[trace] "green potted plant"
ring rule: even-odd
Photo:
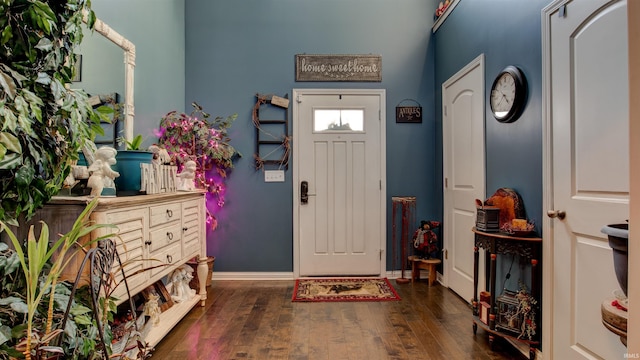
[[[142,135],[138,133],[130,142],[123,138],[119,138],[119,143],[125,145],[125,150],[118,150],[116,157],[117,162],[113,169],[121,174],[115,179],[116,191],[118,196],[136,195],[139,194],[141,187],[141,163],[152,163],[153,153],[149,151],[141,149],[144,139]]]
[[[73,162],[78,159],[78,152],[102,130],[99,122],[107,117],[93,109],[86,94],[81,90],[74,90],[68,85],[73,77],[77,58],[73,51],[82,41],[82,23],[85,18],[87,25],[92,30],[96,17],[90,7],[90,0],[45,1],[33,0],[13,0],[0,4],[0,57],[0,157],[0,221],[2,229],[7,229],[6,224],[19,226],[31,218],[37,210],[59,192]],[[87,312],[80,303],[76,304],[75,322],[78,330],[84,329],[88,342],[84,343],[84,357],[69,356],[66,346],[46,346],[64,329],[57,329],[55,311],[60,308],[59,301],[71,301],[65,285],[57,284],[60,271],[66,261],[64,255],[73,252],[77,241],[97,226],[86,222],[95,203],[91,203],[69,232],[51,241],[46,225],[38,237],[31,231],[25,243],[7,231],[2,235],[8,237],[14,249],[0,246],[0,268],[3,282],[0,290],[0,358],[39,358],[53,354],[62,354],[62,358],[89,358],[93,356],[90,344],[92,330],[90,323],[80,323]],[[78,347],[79,336],[74,338]]]
[[[73,49],[82,41],[82,20],[86,13],[88,27],[92,28],[96,18],[90,7],[90,0],[73,0],[54,2],[15,0],[0,5],[0,23],[3,29],[0,38],[0,121],[3,125],[0,131],[0,220],[17,225],[20,214],[30,219],[38,209],[60,190],[72,163],[87,140],[92,140],[101,130],[99,124],[101,116],[93,110],[85,93],[66,86],[73,78],[76,59]]]

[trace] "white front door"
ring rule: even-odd
[[[484,56],[480,55],[448,80],[442,85],[443,125],[444,207],[443,232],[445,252],[445,283],[465,300],[470,301],[473,296],[473,257],[474,237],[471,230],[475,223],[476,212],[475,199],[485,200],[485,159],[484,134]],[[480,284],[485,283],[481,274]],[[481,263],[480,268],[485,268]]]
[[[294,177],[294,276],[346,275],[381,275],[384,270],[386,228],[385,191],[385,90],[354,90],[332,89],[317,90],[299,89],[293,91]]]
[[[544,279],[543,324],[551,324],[543,329],[543,342],[551,352],[549,356],[554,359],[621,359],[626,351],[619,338],[602,325],[601,304],[619,287],[615,276],[611,251],[606,236],[600,232],[604,225],[625,222],[629,215],[628,66],[626,1],[594,0],[557,2],[544,9],[544,52],[548,66],[544,73],[546,99],[545,158],[546,168],[544,205],[554,219],[544,219]]]

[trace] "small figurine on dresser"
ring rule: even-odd
[[[189,266],[185,264],[173,271],[169,276],[169,280],[172,284],[171,293],[171,297],[173,301],[178,303],[184,301],[191,299],[195,295],[196,291],[190,288],[189,284],[193,277],[193,269]]]
[[[178,174],[178,182],[177,191],[191,191],[195,190],[195,185],[194,181],[195,177],[196,165],[195,161],[189,161],[186,162],[182,172]]]
[[[156,165],[161,165],[170,164],[171,162],[171,158],[166,149],[162,148],[157,145],[153,145],[149,146],[148,150],[152,152],[153,156],[152,163]]]
[[[144,308],[144,314],[150,317],[152,322],[153,326],[157,326],[159,324],[160,320],[161,309],[160,309],[158,301],[160,297],[158,294],[152,292],[149,295],[149,300],[145,303]]]
[[[422,220],[419,228],[415,232],[413,238],[413,243],[414,247],[421,257],[426,259],[437,258],[438,254],[438,240],[437,236],[433,230],[440,226],[440,222],[436,221],[428,221]]]
[[[91,196],[116,196],[116,189],[114,179],[120,176],[118,172],[111,169],[111,166],[116,164],[116,158],[117,150],[111,147],[105,147],[107,146],[97,149],[94,155],[95,159],[88,169],[90,174],[87,185],[91,190]]]

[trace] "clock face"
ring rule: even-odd
[[[496,78],[491,89],[490,102],[490,106],[494,116],[499,122],[509,122],[514,121],[517,117],[524,104],[525,92],[526,92],[524,76],[517,67],[509,66],[502,71]]]
[[[502,117],[506,116],[513,106],[515,98],[516,92],[515,79],[508,73],[504,73],[497,79],[497,83],[491,91],[491,107],[494,113],[498,117]]]

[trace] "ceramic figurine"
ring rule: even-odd
[[[182,171],[178,176],[178,182],[177,191],[191,191],[195,190],[195,186],[194,181],[195,177],[196,165],[195,161],[189,161],[186,162],[184,167]]]
[[[150,316],[153,326],[157,326],[160,322],[160,318],[161,310],[158,303],[159,295],[150,292],[149,296],[149,300],[145,303],[144,308],[144,314]]]
[[[88,169],[90,174],[87,186],[91,188],[91,196],[116,196],[114,179],[121,175],[110,168],[113,165],[117,163],[115,158],[118,151],[111,147],[100,147],[94,154],[95,159]]]
[[[190,266],[184,265],[173,271],[169,276],[169,280],[172,284],[171,293],[171,297],[173,301],[177,303],[191,299],[195,295],[196,291],[190,288],[189,284],[193,276],[193,270]]]
[[[152,145],[147,149],[153,153],[153,157],[152,162],[153,164],[158,165],[168,164],[171,162],[171,158],[168,153],[167,150],[156,145]]]

